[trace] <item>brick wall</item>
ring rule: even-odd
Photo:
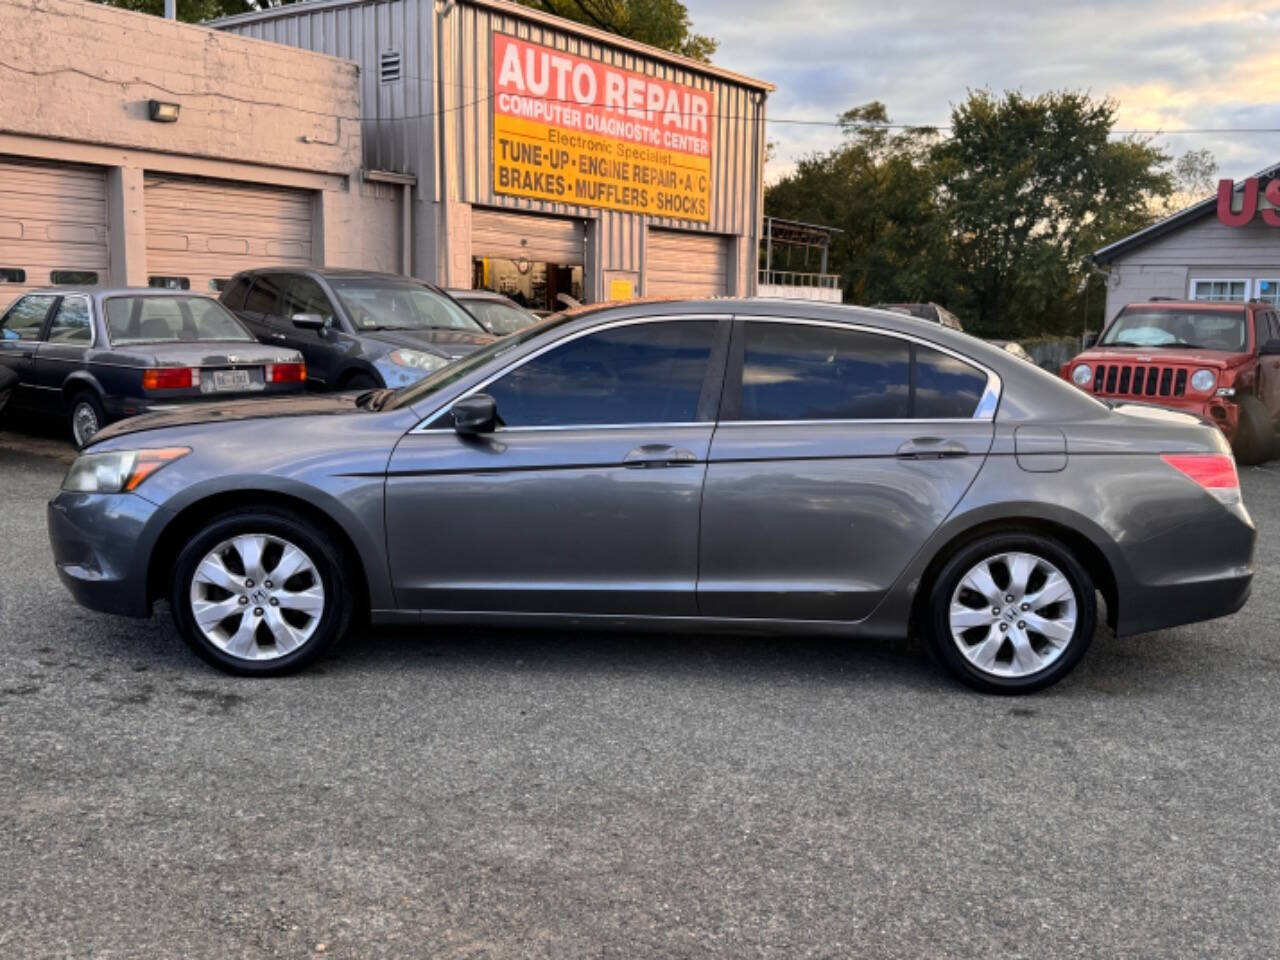
[[[303,50],[77,0],[0,0],[0,132],[274,166],[323,173],[352,174],[360,165],[358,78],[355,63]],[[165,125],[148,120],[147,101],[154,98],[182,105],[179,122]]]

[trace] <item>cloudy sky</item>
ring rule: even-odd
[[[1191,128],[1280,128],[1280,49],[1273,40],[1280,32],[1280,0],[1232,3],[1213,0],[1113,0],[1091,3],[1028,0],[877,0],[686,0],[696,29],[720,39],[717,64],[776,83],[778,90],[769,100],[769,117],[831,121],[843,109],[874,99],[884,101],[894,122],[946,124],[950,106],[972,88],[1019,89],[1028,94],[1067,87],[1119,100],[1119,127],[1169,131],[1159,141],[1171,153],[1207,147],[1216,155],[1221,176],[1242,177],[1280,160],[1280,134],[1177,134]],[[799,156],[837,144],[835,129],[773,124],[768,131],[779,147],[769,177],[774,178]]]

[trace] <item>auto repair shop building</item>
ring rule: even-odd
[[[413,195],[406,223],[412,273],[448,287],[488,287],[537,308],[554,308],[559,292],[587,301],[649,296],[751,295],[756,291],[759,232],[762,221],[765,99],[773,86],[502,0],[313,0],[213,21],[215,29],[352,59],[360,66],[359,105],[364,167],[401,176]]]
[[[322,264],[398,270],[404,258],[399,232],[403,189],[391,175],[362,166],[358,67],[348,61],[79,0],[0,0],[0,180],[0,309],[30,288],[57,285],[169,286],[211,292],[238,269],[254,266]]]
[[[1221,180],[1217,197],[1210,197],[1096,252],[1092,259],[1108,273],[1106,316],[1108,322],[1127,304],[1157,297],[1217,301],[1263,300],[1280,307],[1280,163],[1252,177],[1236,182]]]

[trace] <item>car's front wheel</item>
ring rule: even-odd
[[[928,599],[927,630],[935,652],[957,677],[971,686],[987,692],[1014,694],[1034,692],[1057,682],[1073,669],[1090,645],[1096,626],[1097,606],[1095,587],[1087,571],[1063,544],[1049,537],[1030,532],[991,534],[965,546],[948,560],[934,579]]]
[[[265,508],[227,513],[207,523],[186,545],[177,556],[170,593],[173,618],[185,641],[203,659],[228,672],[246,675],[271,675],[293,671],[315,660],[343,636],[351,619],[352,599],[342,557],[308,520],[289,511]]]

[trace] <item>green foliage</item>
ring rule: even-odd
[[[1155,200],[1169,196],[1174,183],[1163,167],[1169,158],[1145,140],[1113,137],[1116,103],[1065,90],[1031,98],[1014,91],[999,97],[977,90],[952,110],[950,138],[925,128],[891,132],[885,106],[871,102],[839,118],[847,139],[838,149],[801,160],[795,172],[772,185],[765,196],[768,214],[837,226],[845,231],[832,247],[832,268],[841,273],[846,297],[854,302],[935,300],[959,315],[972,333],[1007,338],[1078,330],[1102,316],[1104,281],[1087,260],[1092,251],[1151,222]]]
[[[613,33],[694,59],[708,62],[718,46],[716,39],[693,32],[689,9],[679,0],[516,0],[521,4]]]
[[[176,7],[177,18],[185,22],[196,23],[215,18],[237,14],[272,6],[279,6],[280,2],[254,2],[254,0],[177,0]],[[163,17],[164,9],[164,0],[94,0],[112,6]]]

